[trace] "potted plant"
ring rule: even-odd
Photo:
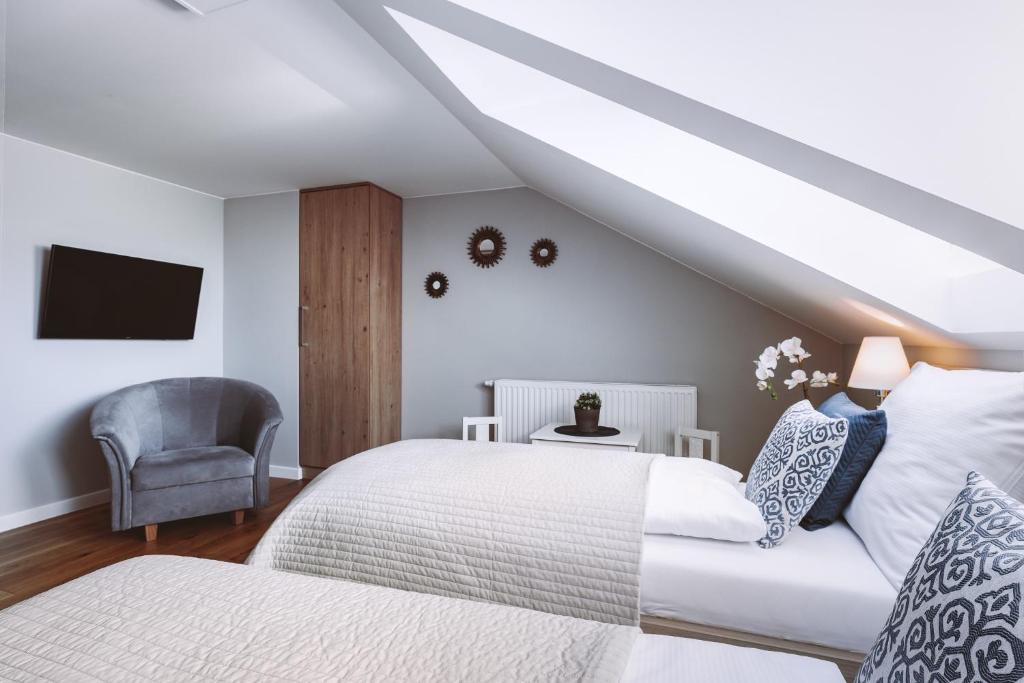
[[[598,394],[594,392],[583,392],[578,398],[575,405],[575,415],[577,430],[581,433],[594,433],[598,431],[599,420],[602,403]]]
[[[766,347],[755,362],[756,388],[761,391],[767,391],[771,399],[775,400],[779,398],[772,382],[781,357],[785,356],[789,363],[797,366],[791,373],[790,378],[782,381],[790,391],[799,385],[805,398],[810,400],[810,388],[822,388],[838,384],[838,374],[834,372],[823,372],[815,369],[809,378],[803,362],[812,355],[803,349],[801,339],[796,337],[781,341],[778,345]]]

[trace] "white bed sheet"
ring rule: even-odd
[[[780,546],[764,550],[751,543],[738,543],[664,535],[645,535],[641,579],[641,613],[865,653],[870,648],[893,607],[897,593],[872,560],[859,538],[845,523],[841,522],[811,533],[797,526]]]
[[[835,663],[802,656],[677,637],[654,635],[641,635],[635,643],[622,679],[622,683],[756,683],[843,683],[844,679]]]

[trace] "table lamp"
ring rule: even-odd
[[[882,337],[870,336],[863,339],[848,383],[848,387],[876,390],[880,403],[892,389],[909,374],[910,368],[901,341],[899,337]]]

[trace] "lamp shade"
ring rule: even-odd
[[[891,390],[910,373],[910,368],[901,341],[899,337],[865,337],[862,342],[848,383],[849,387],[885,391]]]

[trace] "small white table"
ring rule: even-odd
[[[605,437],[587,436],[572,436],[560,434],[555,431],[556,427],[566,426],[565,423],[550,423],[529,435],[531,444],[542,444],[576,448],[619,450],[633,452],[637,451],[643,434],[639,429],[631,428],[621,429],[618,435]]]

